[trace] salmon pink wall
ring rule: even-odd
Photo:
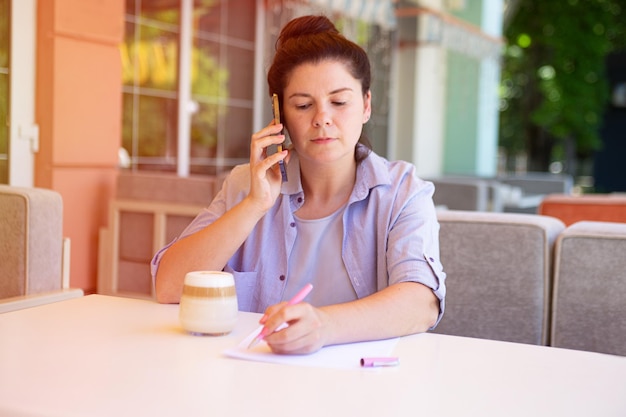
[[[108,203],[115,193],[117,154],[121,141],[121,70],[119,47],[124,32],[124,0],[48,0],[38,2],[36,119],[40,127],[40,151],[35,157],[35,186],[54,189],[62,194],[64,203],[64,235],[71,238],[70,283],[72,287],[81,288],[87,293],[95,292],[97,285],[98,230],[106,225]]]

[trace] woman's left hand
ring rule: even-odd
[[[299,303],[291,306],[284,302],[268,308],[260,322],[270,332],[264,339],[274,353],[285,354],[306,354],[315,352],[323,347],[328,339],[329,325],[328,315],[321,310],[307,303]],[[289,327],[284,327],[285,322]]]

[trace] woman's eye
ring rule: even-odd
[[[342,106],[346,104],[346,102],[344,101],[334,101],[333,104],[337,106]]]
[[[308,108],[309,106],[310,108],[310,104],[297,104],[299,105],[295,105],[296,109],[300,110],[304,110]]]

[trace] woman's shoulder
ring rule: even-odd
[[[240,186],[248,186],[250,182],[250,173],[249,164],[243,164],[234,166],[226,176],[224,182],[231,186],[237,185]]]
[[[389,160],[372,152],[368,157],[369,161],[363,160],[369,167],[364,167],[364,183],[369,190],[367,194],[370,203],[380,207],[386,207],[392,212],[398,214],[408,211],[422,210],[433,205],[432,198],[434,191],[434,184],[419,177],[415,165],[407,161],[399,160]],[[361,196],[365,193],[361,191]]]
[[[386,183],[391,185],[410,184],[419,188],[433,186],[430,182],[424,180],[419,176],[415,165],[410,162],[402,160],[390,160],[377,154],[372,151],[368,157],[364,161],[367,165],[366,170],[370,171],[378,180],[379,183]]]
[[[234,204],[243,198],[247,193],[250,187],[250,173],[249,164],[243,164],[233,167],[224,177],[218,197],[226,201],[228,205]]]

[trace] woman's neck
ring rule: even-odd
[[[356,161],[352,164],[342,164],[318,166],[309,166],[305,163],[300,165],[303,190],[305,195],[305,200],[304,204],[298,211],[299,218],[312,219],[325,217],[333,213],[342,206],[346,204],[353,190],[356,178]]]

